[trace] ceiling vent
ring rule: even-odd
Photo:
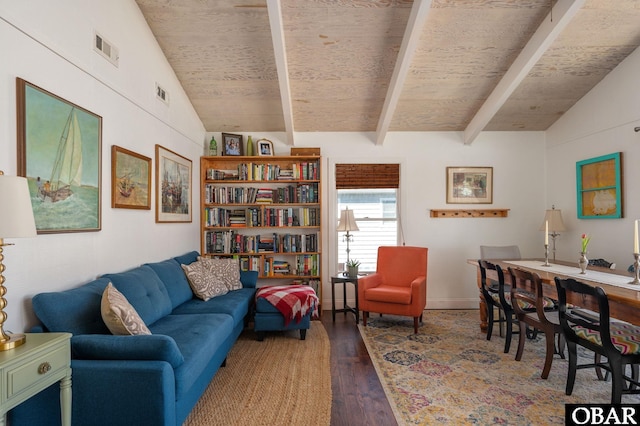
[[[168,105],[169,103],[169,96],[168,92],[157,83],[156,84],[156,97]]]
[[[94,50],[100,54],[115,66],[118,67],[119,55],[117,47],[116,47],[99,34],[96,31],[94,41]]]

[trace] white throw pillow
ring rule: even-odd
[[[214,297],[224,295],[229,291],[223,280],[218,276],[210,273],[202,261],[197,261],[187,265],[181,265],[194,294],[199,298],[206,301]]]
[[[109,282],[103,293],[101,301],[101,314],[104,322],[113,335],[147,335],[152,334],[133,306],[127,300],[125,296],[121,293]]]
[[[229,291],[237,290],[243,288],[240,278],[239,260],[232,258],[214,258],[198,257],[198,261],[204,262],[205,267],[209,273],[221,279],[225,284]]]

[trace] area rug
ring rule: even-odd
[[[255,341],[255,333],[245,330],[228,355],[226,367],[221,367],[205,392],[185,422],[182,426],[245,425],[330,425],[332,396],[330,369],[330,343],[325,329],[320,321],[312,321],[305,340],[299,340],[299,331],[268,332],[262,342]]]
[[[359,325],[359,329],[399,425],[464,424],[542,425],[564,424],[564,412],[566,403],[610,403],[611,383],[597,380],[594,369],[579,370],[572,396],[565,395],[568,359],[555,358],[548,380],[540,379],[545,354],[544,335],[526,342],[522,362],[514,361],[518,336],[514,336],[510,353],[504,354],[504,340],[496,332],[489,342],[479,328],[479,315],[477,310],[426,310],[423,316],[424,322],[415,336],[412,318],[374,315],[365,326]],[[623,395],[622,403],[640,403],[639,395]],[[594,358],[585,351],[581,351],[580,356]]]

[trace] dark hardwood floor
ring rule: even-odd
[[[350,313],[337,313],[335,324],[330,311],[323,311],[321,320],[328,334],[331,344],[332,400],[331,426],[344,426],[371,425],[392,426],[397,424],[394,416],[357,327],[354,315]]]

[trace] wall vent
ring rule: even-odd
[[[111,43],[105,39],[100,34],[96,32],[94,39],[94,50],[100,54],[115,66],[118,67],[119,56],[118,49]]]
[[[169,93],[157,83],[156,84],[156,97],[163,102],[168,105],[169,103]]]

